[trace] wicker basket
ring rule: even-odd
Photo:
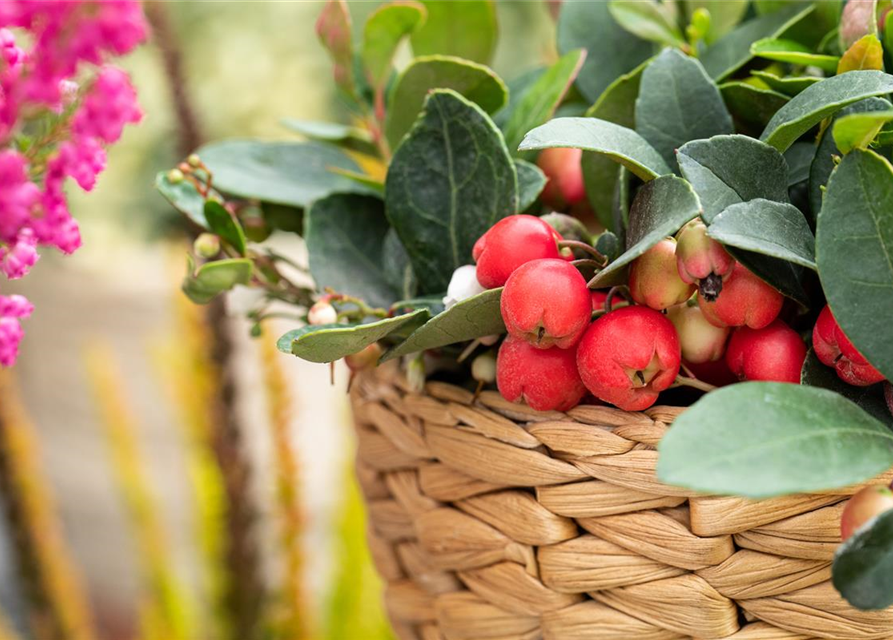
[[[378,571],[387,582],[386,606],[400,640],[658,640],[731,638],[736,640],[893,639],[893,610],[861,613],[844,602],[829,582],[831,558],[839,541],[839,521],[844,499],[857,489],[752,502],[736,498],[703,496],[660,484],[654,476],[657,442],[682,408],[656,406],[642,414],[597,406],[580,406],[567,413],[543,413],[506,402],[496,393],[484,391],[476,401],[466,389],[431,381],[424,396],[410,393],[396,366],[390,364],[356,378],[351,394],[359,441],[357,473],[370,510],[369,543]]]

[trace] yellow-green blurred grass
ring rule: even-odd
[[[17,384],[10,370],[0,370],[0,463],[6,497],[9,502],[11,525],[16,541],[20,564],[24,567],[30,591],[31,619],[34,635],[38,638],[57,638],[67,640],[94,640],[96,636],[87,597],[79,573],[72,559],[59,522],[54,497],[40,464],[40,446],[36,431],[21,400]]]
[[[140,610],[141,640],[195,640],[199,637],[192,621],[194,607],[176,575],[160,511],[144,468],[144,460],[137,441],[137,424],[119,382],[125,379],[117,364],[114,353],[107,344],[97,342],[88,348],[85,355],[88,375],[94,394],[96,404],[109,446],[111,459],[121,494],[128,510],[144,578],[144,592]]]

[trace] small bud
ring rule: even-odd
[[[328,301],[320,300],[311,306],[308,313],[308,324],[316,326],[337,323],[337,311]]]
[[[492,352],[489,351],[476,357],[473,361],[471,367],[472,376],[476,381],[488,384],[494,383],[496,379],[496,358]]]
[[[186,161],[192,168],[197,168],[201,165],[201,161],[198,155],[194,153],[189,155]]]
[[[345,363],[352,372],[356,372],[370,369],[376,366],[383,352],[378,343],[372,343],[356,353],[349,355],[344,358]]]
[[[191,173],[192,168],[189,164],[185,162],[182,162],[178,164],[177,168],[185,174]]]
[[[202,233],[194,240],[193,249],[195,254],[202,258],[209,259],[215,257],[220,251],[220,241],[217,235],[209,233]]]
[[[426,374],[423,353],[416,356],[411,357],[408,361],[406,369],[406,376],[411,390],[416,393],[421,393],[425,390]]]
[[[449,284],[446,297],[442,300],[447,309],[464,300],[485,291],[485,290],[478,281],[476,273],[476,267],[473,265],[466,265],[458,268],[454,271]]]
[[[167,176],[167,180],[172,184],[177,184],[182,182],[185,178],[184,173],[179,169],[175,168],[168,171]]]

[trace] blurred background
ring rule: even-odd
[[[155,173],[173,166],[197,143],[231,137],[289,138],[280,118],[346,122],[347,112],[337,103],[329,59],[313,32],[322,2],[167,2],[146,4],[155,32],[153,40],[122,62],[134,79],[146,117],[110,151],[109,166],[90,195],[71,188],[72,209],[82,226],[85,246],[70,258],[46,253],[19,290],[36,304],[16,368],[0,373],[0,599],[7,621],[0,625],[0,638],[205,640],[300,639],[389,639],[378,582],[365,549],[364,514],[352,473],[354,442],[345,392],[347,373],[339,367],[332,386],[327,366],[307,364],[277,352],[273,341],[291,325],[270,326],[260,339],[248,338],[249,324],[239,318],[239,291],[223,304],[195,307],[178,290],[185,268],[187,229],[153,187]],[[492,67],[507,81],[554,58],[554,25],[544,2],[502,0],[496,5],[501,38]],[[355,34],[378,2],[349,2]],[[194,113],[194,123],[182,109],[184,99]],[[301,246],[287,246],[300,259]]]

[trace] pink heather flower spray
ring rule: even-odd
[[[138,123],[142,116],[131,80],[125,72],[107,63],[114,57],[126,54],[147,38],[148,27],[138,0],[3,0],[0,4],[0,272],[9,279],[23,278],[38,259],[38,247],[52,247],[68,255],[81,246],[80,229],[68,210],[65,188],[69,178],[86,192],[92,190],[106,163],[106,147],[120,140],[125,125]],[[34,309],[23,296],[0,296],[0,367],[14,364],[23,335],[21,323]]]

